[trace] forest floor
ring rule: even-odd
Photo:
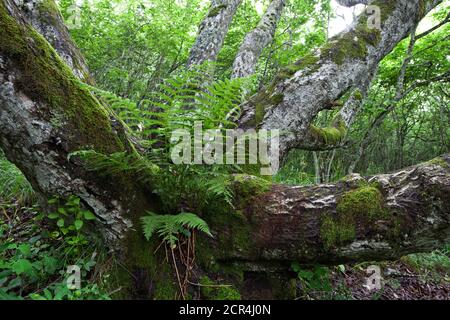
[[[299,277],[298,286],[298,300],[305,300],[420,300],[450,300],[450,247],[430,253],[410,255],[393,262],[363,263],[355,265],[342,265],[334,267],[318,267],[308,270],[302,270]],[[41,298],[53,299],[59,294],[66,298],[109,298],[95,287],[95,290],[89,289],[86,296],[74,297],[66,293],[60,293],[60,286],[46,291],[47,281],[37,280],[31,281],[24,269],[17,277],[21,282],[15,281],[12,274],[5,274],[2,279],[2,264],[6,265],[13,260],[12,265],[17,265],[17,261],[23,261],[24,257],[10,254],[7,244],[16,244],[19,249],[22,244],[31,244],[31,250],[35,255],[30,254],[26,257],[34,267],[44,262],[43,268],[48,269],[45,264],[49,260],[60,260],[59,256],[42,248],[52,246],[56,243],[41,240],[43,233],[48,233],[49,225],[43,224],[42,220],[36,221],[36,215],[40,215],[35,209],[25,208],[20,208],[15,205],[1,205],[0,210],[0,247],[5,246],[0,252],[0,282],[5,288],[9,286],[9,290],[0,290],[0,298]],[[381,290],[369,290],[366,285],[368,275],[365,270],[372,265],[379,265],[382,275]],[[46,296],[41,295],[33,296],[32,292],[47,291]],[[54,280],[56,273],[56,267],[53,275],[45,274],[44,276]],[[29,286],[32,290],[20,290],[24,285]],[[87,263],[94,266],[95,262],[89,261]]]
[[[406,256],[399,260],[394,262],[388,262],[378,263],[382,272],[381,290],[370,290],[366,287],[367,277],[366,269],[361,265],[340,267],[330,272],[334,298],[362,300],[450,300],[450,273],[449,256],[440,251],[429,254],[422,254]],[[322,295],[318,294],[316,298],[320,299]],[[370,265],[366,263],[365,266]]]

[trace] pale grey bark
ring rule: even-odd
[[[250,76],[254,73],[259,58],[263,51],[273,40],[277,27],[279,21],[287,1],[288,0],[272,0],[260,21],[257,27],[247,34],[240,48],[233,65],[232,78],[238,78]]]
[[[354,6],[358,4],[367,4],[371,1],[369,0],[337,0],[337,1],[340,5],[349,7]]]
[[[90,76],[87,64],[83,56],[72,40],[57,5],[54,0],[14,0],[24,18],[50,43],[60,56],[71,69],[76,76],[81,80],[88,83],[93,83],[93,80]]]
[[[285,132],[281,139],[281,145],[280,149],[282,157],[292,148],[302,147],[310,144],[305,142],[311,123],[320,111],[329,108],[330,104],[337,100],[349,90],[358,87],[367,79],[368,75],[374,74],[380,61],[402,40],[409,34],[416,24],[420,20],[433,8],[437,6],[441,1],[428,1],[424,6],[421,0],[399,0],[391,1],[389,6],[381,4],[383,21],[381,30],[368,29],[365,13],[360,16],[350,28],[334,38],[313,57],[307,58],[313,61],[305,66],[301,60],[297,64],[298,70],[288,76],[282,75],[275,81],[273,85],[260,93],[242,106],[242,113],[239,123],[242,128],[257,126],[266,129],[279,129]],[[256,123],[256,115],[261,112],[265,113],[263,119],[260,123]],[[377,5],[377,0],[372,3]]]
[[[188,68],[195,65],[199,65],[207,61],[215,61],[223,44],[224,40],[236,11],[242,0],[211,0],[211,6],[207,15],[201,23],[195,43],[191,49],[190,55],[187,64]]]
[[[210,241],[219,247],[233,242],[232,247],[223,252],[217,257],[218,261],[242,263],[247,267],[257,270],[272,267],[278,262],[287,269],[293,260],[305,264],[338,264],[359,261],[380,261],[398,258],[407,254],[428,251],[441,247],[450,241],[450,208],[448,200],[450,196],[450,154],[438,159],[389,174],[385,174],[364,178],[358,175],[351,175],[336,183],[313,186],[295,186],[273,185],[271,190],[256,197],[245,210],[242,223],[250,226],[246,241],[234,242],[228,238],[234,236],[233,225],[220,230],[221,234]],[[354,236],[341,241],[332,237],[340,232],[329,234],[324,226],[326,217],[338,222],[342,214],[349,218],[346,228],[354,228]],[[368,219],[366,215],[375,202],[383,210],[380,216]],[[371,200],[357,200],[357,192],[368,192],[374,196]],[[345,213],[340,208],[345,197],[352,199],[351,205],[345,207]],[[213,222],[210,227],[215,230]]]

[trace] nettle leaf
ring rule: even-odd
[[[82,220],[76,220],[74,223],[76,229],[79,230],[82,228],[83,224],[84,224]]]
[[[18,275],[24,274],[31,275],[33,274],[33,266],[31,262],[29,260],[25,259],[20,259],[18,260],[12,264],[12,270]]]
[[[89,221],[96,220],[96,217],[92,212],[88,211],[83,211],[83,213],[84,219],[89,220]]]
[[[52,274],[57,270],[59,266],[59,262],[56,258],[49,256],[44,256],[43,260],[43,264],[44,268],[47,273]]]
[[[28,244],[22,244],[20,245],[19,245],[18,249],[23,256],[26,257],[30,256],[31,254],[31,246]]]
[[[59,219],[57,222],[57,226],[61,228],[64,227],[65,221],[64,223],[64,219]]]

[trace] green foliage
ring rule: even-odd
[[[84,233],[84,224],[95,219],[92,213],[79,209],[79,199],[71,197],[66,200],[56,200],[50,201],[55,208],[55,212],[47,215],[31,209],[23,209],[19,212],[20,218],[7,221],[0,219],[0,299],[14,300],[18,299],[51,300],[110,299],[104,291],[101,281],[94,282],[96,270],[104,259],[103,252],[99,255],[95,240]],[[67,286],[67,266],[77,265],[81,268],[82,289],[76,290],[70,290]],[[51,227],[50,221],[58,221],[57,226]],[[27,222],[27,228],[22,229],[23,221]],[[103,276],[97,279],[104,280]],[[74,216],[69,218],[69,214]]]
[[[159,215],[149,212],[148,215],[141,218],[145,237],[149,240],[155,234],[165,242],[172,248],[176,247],[176,245],[180,236],[190,237],[192,231],[199,231],[207,234],[212,237],[212,235],[206,222],[204,221],[196,215],[191,213],[181,213],[177,215]]]
[[[200,277],[201,292],[202,296],[206,299],[211,300],[241,300],[241,295],[233,286],[229,285],[219,285],[215,283],[207,276]]]
[[[2,199],[8,201],[12,199],[16,199],[17,201],[26,205],[30,205],[35,199],[35,195],[33,190],[30,184],[25,177],[17,167],[13,164],[7,160],[5,158],[1,150],[0,151],[0,203]]]
[[[76,255],[80,254],[84,246],[88,244],[88,240],[84,234],[83,228],[88,221],[96,221],[96,216],[89,211],[81,209],[79,198],[72,196],[67,199],[53,198],[48,201],[49,205],[54,207],[56,210],[47,215],[48,219],[56,221],[57,230],[53,231],[50,235],[51,238],[58,239],[62,236],[67,245],[68,254],[72,254]]]
[[[409,255],[401,259],[407,264],[412,267],[415,271],[419,273],[424,282],[430,279],[440,281],[448,281],[450,278],[450,247],[448,246],[440,250],[437,250],[431,253],[424,253]],[[442,278],[444,274],[444,280]]]
[[[70,154],[68,158],[77,157],[86,161],[86,166],[88,170],[97,172],[103,175],[107,175],[111,176],[129,173],[133,174],[138,179],[145,183],[150,183],[155,175],[159,172],[159,167],[157,166],[147,159],[136,154],[128,154],[125,152],[115,153],[107,155],[96,152],[92,150],[82,150]]]
[[[316,266],[315,268],[311,270],[303,269],[298,263],[294,262],[291,266],[292,270],[296,273],[301,284],[303,293],[307,296],[312,293],[321,291],[319,292],[331,293],[332,289],[332,286],[330,278],[330,273],[328,268],[320,266]]]

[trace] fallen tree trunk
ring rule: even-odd
[[[212,215],[208,217],[211,227],[215,234],[214,248],[218,254],[215,259],[222,262],[230,261],[243,263],[249,267],[259,271],[278,262],[287,266],[293,261],[308,264],[320,263],[334,265],[348,262],[365,261],[379,261],[398,258],[411,253],[430,251],[449,243],[450,237],[450,154],[428,162],[392,173],[363,178],[358,175],[351,175],[335,184],[312,186],[293,186],[277,185],[269,186],[256,178],[238,178],[238,214],[230,215],[229,220]]]

